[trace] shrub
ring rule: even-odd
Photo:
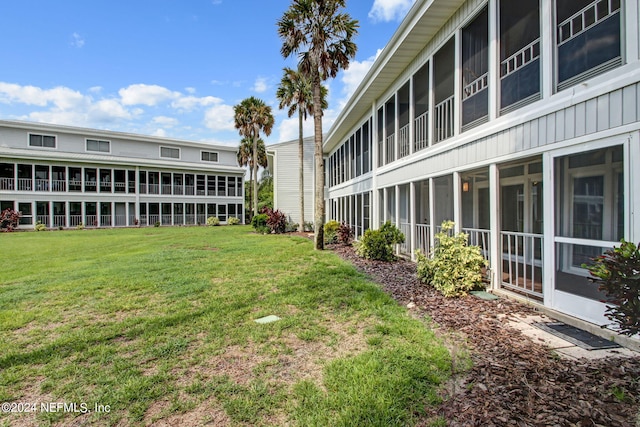
[[[345,245],[346,245],[350,244],[354,234],[352,229],[348,224],[342,223],[341,223],[337,233],[338,239],[339,242]]]
[[[395,245],[404,242],[405,238],[403,233],[394,225],[388,220],[379,230],[367,230],[356,245],[356,253],[363,258],[384,261],[391,261],[395,260],[394,249]]]
[[[154,225],[154,227],[160,227],[161,223],[160,221],[156,221]]]
[[[268,207],[265,207],[262,212],[267,215],[266,224],[271,232],[278,234],[284,233],[286,230],[287,219],[286,215],[279,210],[274,210]]]
[[[297,223],[293,223],[293,222],[288,220],[286,223],[286,227],[285,231],[288,232],[295,232],[298,230],[299,226],[299,224]]]
[[[8,208],[0,212],[0,230],[10,232],[17,228],[19,223],[19,219],[21,215],[21,213],[10,208]]]
[[[46,225],[41,222],[42,221],[37,221],[36,225],[35,226],[35,231],[46,231]]]
[[[220,221],[218,217],[213,217],[213,216],[207,218],[207,226],[216,226],[220,225]]]
[[[336,243],[338,238],[338,231],[340,227],[340,222],[339,224],[336,220],[332,220],[324,224],[324,239],[325,243],[331,244],[332,243]]]
[[[314,230],[314,223],[309,221],[305,221],[303,225],[303,230],[301,231],[308,232],[313,232]]]
[[[230,225],[236,225],[240,224],[240,220],[236,217],[230,217],[229,219],[228,217],[227,224]]]
[[[446,220],[442,225],[442,231],[436,235],[436,242],[431,258],[417,251],[417,275],[420,280],[431,285],[447,297],[452,297],[466,295],[468,291],[482,288],[482,268],[486,266],[486,261],[483,257],[478,246],[471,246],[467,245],[468,237],[465,233],[459,233],[453,236],[449,232],[453,229],[454,223]]]
[[[82,222],[80,223],[76,226],[76,229],[81,230],[83,230],[85,228],[83,223]]]
[[[251,226],[256,230],[256,232],[265,234],[270,232],[269,226],[268,228],[267,223],[267,218],[268,218],[267,214],[262,213],[257,215],[256,215],[252,218],[251,222]]]
[[[582,268],[587,268],[591,276],[589,279],[593,282],[599,284],[599,289],[605,292],[613,305],[608,305],[605,314],[611,320],[619,326],[619,333],[623,335],[632,336],[640,333],[640,248],[633,243],[623,239],[620,246],[609,249],[602,255],[592,259],[593,263],[589,265],[582,264]]]

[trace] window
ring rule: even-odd
[[[523,0],[516,2],[508,0],[502,0],[499,6],[500,21],[499,26],[500,45],[499,49],[500,61],[500,103],[501,113],[506,113],[528,103],[540,99],[540,15],[539,0]]]
[[[201,159],[202,161],[213,162],[218,162],[218,153],[216,152],[212,152],[202,151],[201,154]]]
[[[47,135],[29,134],[29,145],[35,147],[56,148],[56,136]]]
[[[463,131],[475,125],[486,121],[488,114],[488,13],[486,7],[475,20],[462,30],[462,76],[463,80],[462,97],[462,125]]]
[[[166,158],[170,158],[179,159],[180,157],[180,149],[176,148],[164,147],[160,147],[160,157]]]
[[[91,139],[87,139],[86,142],[86,149],[87,151],[91,151],[109,153],[110,151],[110,141],[99,140]]]
[[[433,56],[433,62],[434,84],[433,88],[434,104],[434,144],[453,136],[454,131],[453,127],[453,94],[454,96],[455,42],[453,37]]]
[[[558,91],[579,82],[583,81],[596,74],[617,66],[621,64],[621,31],[620,0],[556,0],[556,11],[557,75]]]

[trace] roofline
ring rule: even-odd
[[[360,121],[371,108],[372,104],[389,88],[388,80],[395,80],[433,38],[464,2],[466,0],[417,0],[400,24],[398,28],[362,80],[339,114],[326,135],[322,149],[327,153],[333,149],[350,130],[355,125],[355,121]],[[385,70],[393,58],[400,67],[402,71]],[[403,57],[401,62],[394,56],[402,49]],[[423,36],[427,31],[428,37]]]
[[[238,148],[225,145],[205,142],[183,140],[172,138],[163,137],[99,129],[78,127],[46,123],[14,120],[0,120],[0,126],[5,127],[23,129],[28,129],[53,132],[63,132],[73,134],[109,138],[118,138],[136,141],[149,142],[160,144],[171,144],[203,148],[214,148],[221,151],[237,152]]]

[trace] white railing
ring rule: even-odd
[[[81,224],[85,225],[84,224],[82,215],[70,215],[69,218],[69,226],[72,227],[76,227]]]
[[[172,223],[172,215],[168,214],[163,214],[161,218],[161,221],[162,225],[171,225]]]
[[[182,195],[184,191],[184,189],[182,185],[174,185],[173,188],[173,194],[178,195]]]
[[[538,38],[503,61],[501,63],[501,78],[504,78],[520,69],[539,58],[540,52],[539,44],[541,40]]]
[[[84,225],[87,227],[96,227],[98,224],[97,219],[98,219],[97,215],[86,215]]]
[[[620,7],[620,0],[596,0],[562,22],[558,26],[558,46],[567,42],[593,27],[610,16],[619,11]]]
[[[527,233],[511,232],[501,231],[501,248],[502,258],[501,281],[503,287],[540,298],[543,298],[542,281],[543,274],[542,269],[543,262],[542,257],[542,249],[543,239],[542,235]]]
[[[127,219],[126,215],[115,215],[114,220],[114,226],[119,227],[123,227],[127,225],[126,220]]]
[[[384,164],[384,144],[383,140],[379,140],[381,141],[378,141],[378,166],[383,166]]]
[[[0,190],[14,190],[14,179],[12,178],[7,178],[3,177],[1,178],[0,179]]]
[[[36,221],[46,226],[47,227],[49,227],[49,215],[37,215],[36,217]]]
[[[468,245],[472,246],[476,246],[480,247],[481,253],[487,262],[491,262],[490,255],[490,231],[485,229],[464,228],[463,227],[461,231],[468,235]]]
[[[435,120],[434,127],[434,139],[435,143],[445,140],[453,135],[453,111],[454,95],[437,104],[434,109],[434,116]]]
[[[193,225],[196,223],[195,220],[195,215],[191,214],[187,214],[185,217],[185,224],[188,225]]]
[[[428,120],[429,118],[428,111],[418,116],[414,121],[414,152],[419,151],[428,147]]]
[[[148,215],[148,221],[147,225],[149,225],[153,226],[158,222],[160,222],[160,215],[156,214],[150,214],[152,215]]]
[[[47,179],[36,179],[35,181],[35,185],[36,191],[49,191],[49,180]]]
[[[72,191],[81,191],[82,189],[82,181],[76,180],[69,180],[68,184],[69,186],[69,190]]]
[[[485,73],[467,85],[463,89],[463,100],[471,97],[488,87],[488,73]]]
[[[207,224],[206,223],[207,216],[204,214],[198,214],[197,217],[197,223],[201,225]]]
[[[52,191],[57,192],[65,192],[66,190],[66,181],[64,180],[52,180],[51,183],[51,187]]]
[[[159,184],[148,184],[148,194],[159,194]]]
[[[431,226],[426,224],[416,224],[416,249],[420,250],[423,254],[428,255],[432,249],[431,236]]]
[[[172,185],[168,184],[162,184],[162,194],[167,195],[173,194],[172,193]]]
[[[185,191],[184,195],[194,195],[194,193],[195,187],[191,185],[187,185],[184,187]]]
[[[173,216],[173,225],[183,225],[184,223],[184,218],[182,214],[177,214]]]
[[[126,192],[126,183],[124,182],[114,182],[114,192]]]
[[[65,227],[66,225],[66,215],[54,215],[53,218],[53,226],[56,227]]]
[[[111,226],[112,224],[112,216],[110,215],[101,215],[100,218],[100,225],[103,226]]]
[[[412,245],[411,244],[411,225],[408,223],[400,223],[400,230],[403,234],[405,238],[405,242],[399,245],[400,253],[405,254],[410,254]]]
[[[405,157],[410,154],[409,133],[409,126],[408,124],[399,129],[399,136],[398,140],[399,146],[399,158]]]
[[[387,164],[395,160],[395,134],[393,134],[386,137],[386,159],[385,164]]]
[[[32,179],[30,178],[18,178],[18,190],[21,191],[31,191],[32,189]]]

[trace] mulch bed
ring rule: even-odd
[[[507,324],[508,318],[536,314],[534,309],[521,303],[503,298],[492,301],[481,300],[475,297],[445,298],[432,288],[420,282],[416,277],[416,264],[405,260],[389,263],[360,259],[350,246],[330,245],[326,248],[332,250],[366,274],[402,305],[410,305],[415,313],[432,320],[448,339],[450,348],[454,349],[460,344],[469,353],[473,364],[470,370],[457,374],[454,369],[451,385],[444,388],[443,403],[427,417],[439,416],[445,417],[449,426],[640,426],[640,358],[618,358],[595,361],[583,359],[578,361],[561,359],[541,343],[535,342]]]

